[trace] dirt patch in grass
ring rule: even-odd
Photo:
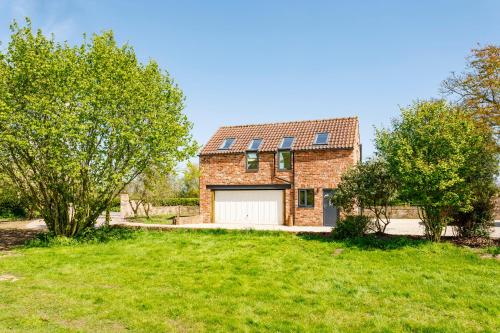
[[[0,282],[6,281],[13,282],[17,281],[19,278],[13,275],[9,274],[2,274],[4,275],[0,275]]]
[[[465,246],[473,248],[482,248],[494,246],[500,246],[500,239],[493,239],[481,237],[469,238],[448,237],[444,239],[453,243],[460,246]]]

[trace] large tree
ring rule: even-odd
[[[470,212],[477,200],[478,188],[485,185],[479,184],[473,180],[478,177],[484,181],[492,182],[496,176],[498,162],[491,131],[482,125],[468,112],[458,107],[451,106],[444,101],[421,101],[401,110],[401,118],[393,121],[391,130],[378,130],[376,136],[376,145],[378,152],[388,163],[390,171],[400,182],[399,193],[402,199],[418,206],[428,239],[436,241],[440,239],[443,229],[451,219],[453,212]]]
[[[483,120],[494,129],[494,131],[498,136],[500,133],[500,47],[495,45],[486,45],[488,46],[472,50],[472,55],[468,58],[466,71],[460,74],[454,73],[446,80],[442,83],[442,92],[448,95],[458,97],[459,102],[465,106],[475,114],[479,119]]]
[[[23,191],[44,219],[50,231],[60,235],[72,236],[95,224],[96,219],[110,204],[112,199],[130,182],[150,165],[169,171],[176,162],[187,158],[196,152],[190,134],[191,124],[183,113],[183,94],[168,74],[162,71],[154,60],[144,64],[139,62],[133,49],[129,45],[118,46],[111,32],[105,32],[83,41],[81,45],[72,46],[44,36],[40,30],[34,32],[29,21],[23,28],[13,23],[11,39],[7,49],[0,56],[0,171],[9,176]]]

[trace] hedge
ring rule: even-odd
[[[166,198],[154,203],[155,205],[160,206],[198,206],[199,204],[199,198]]]

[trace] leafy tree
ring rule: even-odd
[[[467,69],[464,73],[458,74],[454,73],[446,80],[442,83],[442,92],[448,95],[454,95],[459,97],[459,101],[469,109],[473,111],[478,118],[483,120],[492,127],[498,136],[500,131],[500,47],[495,45],[489,45],[482,48],[472,50],[472,55],[468,58]]]
[[[195,148],[189,133],[191,125],[183,113],[183,95],[168,74],[164,73],[153,60],[144,65],[138,61],[133,49],[129,45],[118,46],[112,32],[104,32],[76,46],[56,42],[44,36],[40,30],[34,32],[28,20],[26,26],[21,27],[14,23],[11,27],[12,34],[8,48],[0,55],[0,171],[8,175],[25,194],[44,219],[50,231],[58,235],[73,236],[94,225],[97,218],[125,186],[152,164],[163,170],[171,170],[177,161],[185,159],[194,154]]]
[[[171,173],[164,173],[155,168],[148,168],[140,175],[129,184],[127,185],[126,190],[129,195],[129,203],[135,216],[138,216],[141,207],[143,210],[145,215],[149,218],[150,209],[152,205],[161,205],[161,202],[169,198],[176,197],[179,192],[179,187],[178,180],[175,174]]]
[[[495,177],[498,162],[494,147],[492,133],[479,124],[469,113],[460,108],[451,106],[443,100],[421,101],[401,110],[401,118],[393,121],[392,130],[378,130],[376,134],[376,145],[379,155],[388,162],[389,172],[395,176],[400,184],[399,191],[401,198],[418,206],[427,237],[435,242],[440,239],[443,229],[451,219],[451,215],[454,211],[467,212],[472,210],[480,184],[470,181],[480,175],[490,179]]]
[[[375,220],[371,227],[374,231],[383,233],[390,222],[390,215],[388,211],[389,206],[396,196],[397,182],[388,169],[386,162],[380,159],[375,159],[360,163],[350,169],[342,175],[341,180],[335,193],[332,199],[336,206],[350,213],[354,207],[359,207],[368,209],[374,214]]]
[[[12,216],[19,217],[33,217],[34,213],[30,208],[28,204],[24,198],[23,193],[6,177],[0,174],[0,217]]]
[[[189,161],[184,172],[182,180],[181,196],[191,198],[199,197],[199,184],[200,172],[199,165]]]

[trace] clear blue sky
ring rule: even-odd
[[[0,1],[0,38],[4,48],[8,38],[8,24],[15,18],[31,17],[35,26],[48,33],[53,32],[58,40],[81,41],[81,34],[113,29],[119,42],[129,42],[142,60],[154,59],[174,77],[186,95],[186,113],[194,124],[193,135],[202,145],[220,125],[224,125],[353,116],[359,116],[365,157],[373,152],[374,127],[387,126],[392,118],[398,115],[400,106],[408,105],[412,100],[439,96],[440,83],[450,72],[463,70],[466,56],[476,44],[500,43],[500,1],[313,1],[86,1]]]

